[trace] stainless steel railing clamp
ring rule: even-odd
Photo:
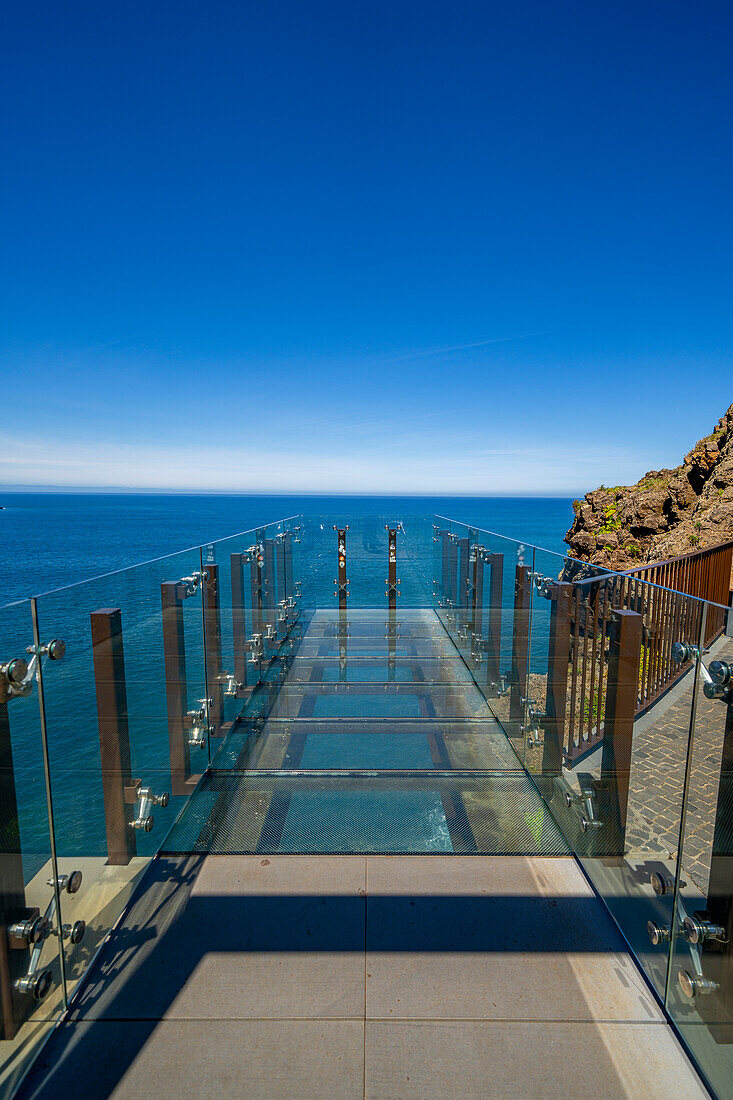
[[[27,972],[14,982],[14,987],[19,993],[30,996],[36,1001],[42,1001],[50,990],[53,980],[51,969],[39,969],[44,942],[53,934],[74,944],[81,943],[87,926],[83,920],[65,924],[58,928],[54,927],[57,894],[55,890],[44,915],[40,916],[40,910],[31,910],[27,917],[8,928],[10,948],[32,948]],[[56,887],[70,894],[76,893],[82,885],[82,872],[78,870],[47,881],[47,885]]]
[[[530,700],[528,700],[527,713],[527,722],[528,726],[527,735],[527,743],[529,747],[533,748],[541,746],[545,743],[542,734],[541,723],[546,717],[545,711],[539,708]]]
[[[512,674],[510,669],[500,674],[500,676],[498,684],[492,683],[491,686],[495,689],[497,696],[502,697],[506,696],[510,691],[511,678]]]
[[[675,882],[674,878],[659,872],[653,872],[650,876],[649,880],[653,890],[657,896],[664,896],[674,892]],[[687,884],[686,880],[680,883],[680,889],[686,888]]]
[[[264,655],[263,638],[261,633],[254,633],[249,641],[245,643],[246,647],[248,651],[247,658],[248,663],[253,664],[259,664],[262,660]]]
[[[707,978],[703,974],[702,951],[706,942],[727,943],[726,930],[721,926],[708,921],[696,914],[687,914],[682,896],[678,890],[676,904],[676,916],[675,927],[687,943],[690,953],[692,970],[680,967],[677,972],[678,985],[683,996],[691,1000],[701,995],[706,995],[716,991],[720,984]],[[672,926],[662,926],[650,919],[647,923],[647,934],[652,945],[659,946],[670,943],[672,936]],[[649,879],[656,895],[663,896],[674,892],[675,879],[655,871]],[[687,882],[680,882],[680,889],[686,886]]]
[[[681,993],[685,998],[692,1000],[702,995],[708,995],[720,988],[719,983],[705,977],[702,962],[702,951],[704,943],[708,940],[720,940],[720,934],[724,935],[724,930],[694,916],[690,917],[686,915],[681,898],[678,894],[678,913],[685,918],[681,924],[682,934],[688,945],[692,964],[692,972],[681,966],[676,973]]]
[[[552,593],[555,583],[554,579],[539,572],[530,572],[528,575],[529,579],[534,582],[535,587],[539,595],[546,599],[552,599]]]
[[[723,660],[712,660],[705,671],[707,675],[703,687],[703,693],[707,699],[720,699],[729,703],[733,698],[733,668]],[[701,665],[701,672],[705,669],[705,665]]]
[[[583,833],[590,830],[601,828],[603,824],[596,816],[595,812],[594,795],[592,791],[583,791],[576,793],[569,790],[565,792],[565,799],[567,808],[580,807],[581,812],[579,818],[581,829]]]
[[[29,662],[24,658],[14,658],[0,664],[0,703],[5,703],[15,697],[27,697],[32,692],[38,661],[45,656],[50,660],[59,660],[64,657],[66,650],[65,642],[60,639],[55,639],[37,647],[33,645],[26,647],[26,652],[31,658]]]
[[[678,641],[672,645],[671,656],[673,661],[678,664],[682,664],[691,661],[697,660],[699,655],[699,647],[688,643]]]
[[[150,810],[153,805],[159,805],[164,808],[168,805],[170,797],[169,793],[165,792],[159,795],[155,795],[150,787],[142,787],[142,780],[136,780],[133,784],[125,788],[125,800],[130,804],[136,804],[136,811],[134,819],[130,823],[132,828],[146,832],[150,832],[153,828],[154,820]]]
[[[699,918],[694,915],[685,917],[682,928],[683,934],[688,943],[697,945],[710,941],[722,943],[727,943],[726,930],[721,926]]]
[[[214,731],[208,721],[209,707],[214,703],[210,697],[199,700],[199,707],[187,711],[184,717],[184,727],[189,729],[189,736],[188,745],[199,748],[206,744],[207,736]]]
[[[195,572],[190,575],[179,578],[178,585],[184,590],[181,594],[182,598],[186,599],[192,596],[197,592],[203,581],[208,575],[205,570]]]
[[[223,693],[226,698],[238,698],[242,690],[246,685],[238,681],[235,675],[230,673],[226,670],[222,670],[218,677],[218,682],[223,685]]]

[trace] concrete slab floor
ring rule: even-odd
[[[66,1022],[57,1029],[20,1093],[20,1097],[135,1097],[160,1091],[206,1097],[581,1097],[702,1097],[707,1095],[631,961],[615,929],[571,858],[467,857],[449,856],[220,856],[159,859],[118,933],[113,934]]]

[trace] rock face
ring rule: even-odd
[[[664,560],[733,539],[733,408],[732,404],[709,436],[699,441],[677,468],[648,472],[636,485],[599,488],[586,494],[584,500],[574,502],[575,519],[565,538],[569,548],[569,556],[616,570],[627,569],[642,563]]]

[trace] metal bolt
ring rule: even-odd
[[[652,944],[656,946],[669,942],[671,937],[671,932],[669,927],[662,927],[651,920],[647,922],[647,930],[648,936]]]
[[[712,993],[720,987],[718,983],[700,976],[691,975],[688,971],[680,969],[678,972],[678,981],[682,992],[685,997],[689,999],[693,999],[700,995],[706,995]]]

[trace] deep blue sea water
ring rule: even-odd
[[[396,517],[436,513],[564,554],[563,537],[574,518],[570,498],[367,497],[264,496],[26,493],[0,492],[0,605],[233,534],[294,514],[343,514],[345,524],[356,513],[388,513]]]

